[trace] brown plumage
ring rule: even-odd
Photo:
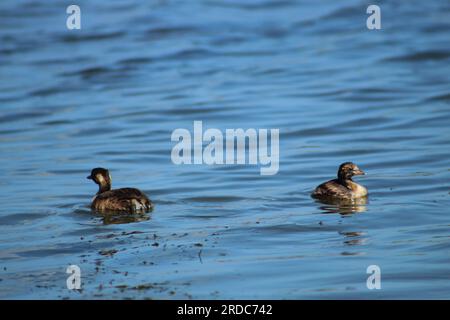
[[[355,163],[347,162],[340,165],[338,172],[338,178],[324,183],[318,186],[313,192],[312,196],[316,198],[323,198],[346,199],[353,199],[365,197],[368,195],[367,189],[361,185],[358,184],[352,180],[352,177],[356,175],[366,175],[362,170],[361,171]]]
[[[124,188],[111,190],[111,177],[108,170],[103,168],[94,168],[91,173],[87,178],[92,180],[99,185],[99,190],[92,202],[91,207],[93,210],[100,211],[109,211],[133,213],[140,212],[146,212],[153,209],[153,204],[144,193],[137,189],[133,188]]]

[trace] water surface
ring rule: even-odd
[[[182,298],[223,299],[434,298],[450,298],[449,180],[450,176],[450,5],[444,1],[382,2],[382,30],[372,32],[366,28],[366,2],[353,0],[340,4],[330,1],[151,1],[147,3],[129,0],[118,3],[107,1],[78,1],[82,14],[82,30],[66,30],[65,2],[23,1],[1,1],[0,10],[0,299]],[[202,120],[206,128],[280,128],[280,172],[275,176],[261,176],[258,166],[174,165],[171,161],[171,132],[177,128],[191,129],[194,120]],[[141,217],[105,217],[91,213],[88,207],[97,187],[85,178],[97,165],[110,169],[115,187],[139,187],[156,202],[155,212]],[[370,190],[369,201],[354,208],[316,202],[309,194],[316,185],[335,176],[338,164],[352,160],[369,174],[357,180]],[[66,289],[66,268],[73,263],[82,269],[82,292]],[[378,264],[382,273],[382,290],[366,289],[366,267]]]

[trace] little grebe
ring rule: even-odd
[[[353,199],[366,197],[368,193],[367,189],[353,181],[351,177],[358,175],[366,175],[363,171],[359,169],[357,165],[351,162],[347,162],[340,165],[338,172],[338,178],[324,183],[318,186],[314,191],[312,195],[315,198],[324,198],[347,199]]]
[[[143,192],[134,188],[124,188],[111,190],[111,177],[108,170],[103,168],[93,168],[91,174],[86,178],[92,180],[99,185],[99,190],[93,200],[91,206],[92,209],[98,211],[112,211],[133,213],[138,212],[145,212],[150,210],[153,208],[153,204]]]

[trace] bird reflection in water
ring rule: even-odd
[[[338,232],[345,237],[344,244],[350,246],[358,245],[362,245],[366,243],[367,241],[367,239],[363,236],[367,235],[365,233],[356,231],[351,231],[353,232]]]
[[[150,220],[150,216],[146,213],[134,214],[114,213],[110,212],[108,213],[103,213],[99,215],[104,225],[117,224],[122,224],[133,223]]]
[[[368,204],[368,200],[367,196],[362,198],[350,199],[323,198],[314,200],[319,204],[319,208],[325,213],[338,213],[342,215],[346,215],[365,212],[367,210],[366,205]]]

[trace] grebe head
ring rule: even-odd
[[[92,169],[91,174],[86,178],[92,180],[97,184],[99,185],[99,193],[111,190],[111,186],[112,180],[108,170],[103,168],[96,168]]]
[[[338,171],[338,179],[343,180],[351,180],[352,177],[356,175],[365,175],[365,172],[364,172],[355,164],[351,162],[346,162],[342,164],[341,164]]]

